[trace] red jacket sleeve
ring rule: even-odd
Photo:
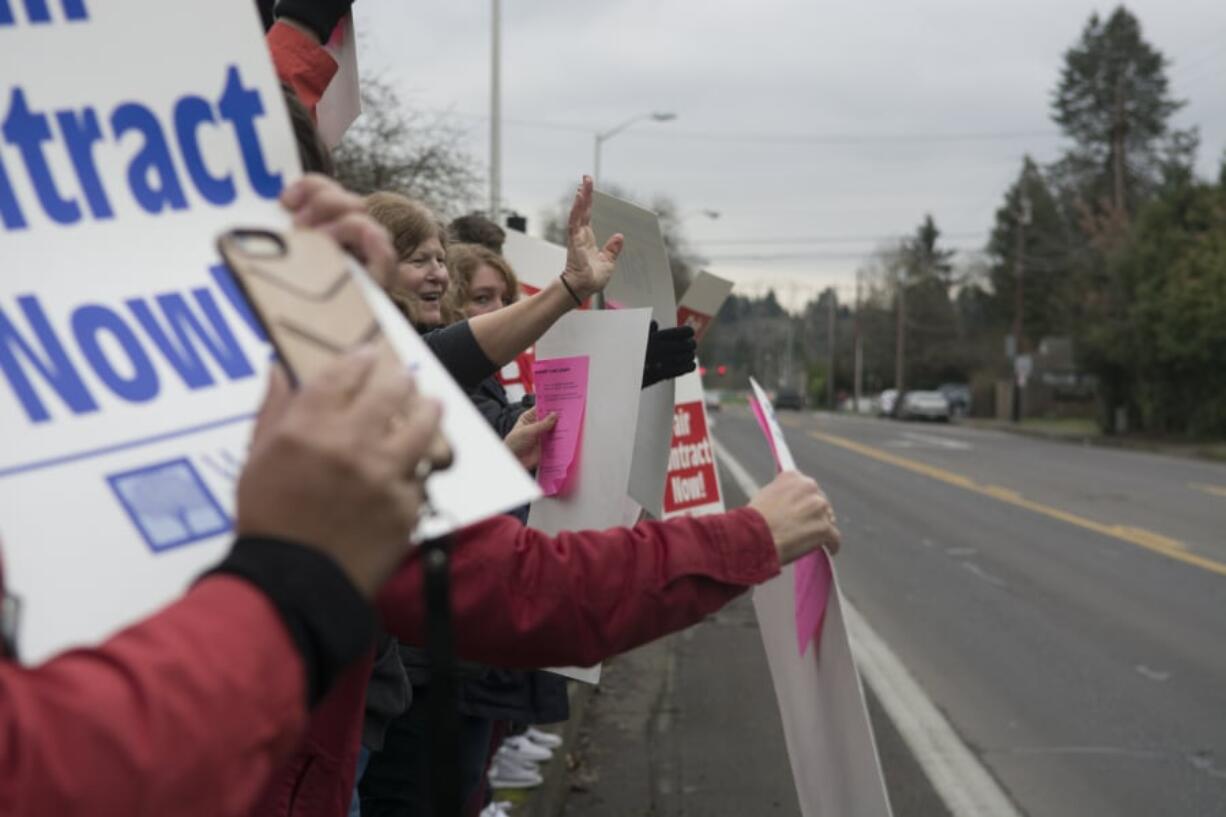
[[[720,608],[748,588],[779,573],[778,555],[765,520],[754,509],[742,508],[725,514],[642,523],[630,529],[561,534],[552,538],[504,515],[456,533],[452,564],[452,592],[457,651],[462,658],[510,668],[592,664],[692,624]],[[384,588],[378,605],[388,631],[406,643],[423,644],[424,624],[420,560],[412,559]]]
[[[269,47],[278,79],[291,87],[305,106],[314,114],[316,106],[338,70],[338,64],[327,51],[308,35],[283,22],[276,22],[266,36],[266,42]]]
[[[245,815],[302,735],[307,716],[302,661],[277,611],[262,593],[241,579],[216,575],[201,582],[180,601],[118,635],[97,649],[72,651],[30,670],[10,662],[0,663],[0,815],[54,815],[58,817],[130,817],[164,815],[211,817]]]

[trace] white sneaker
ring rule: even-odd
[[[562,745],[563,741],[561,737],[555,734],[540,730],[535,727],[529,727],[523,736],[532,742],[550,749],[554,749],[558,748]]]
[[[492,788],[499,789],[532,788],[543,784],[543,778],[535,764],[527,765],[503,754],[500,748],[494,757],[489,774],[489,781]]]
[[[538,762],[544,762],[553,758],[552,750],[529,739],[524,734],[504,738],[502,748],[509,753],[522,758]]]
[[[495,759],[500,759],[506,764],[518,767],[534,773],[539,773],[540,771],[538,762],[527,758],[515,752],[504,746],[500,746],[495,755]]]
[[[479,817],[510,817],[510,810],[513,804],[509,801],[493,801],[484,809],[480,813]]]

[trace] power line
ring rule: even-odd
[[[817,144],[902,143],[938,143],[988,141],[1005,141],[1035,138],[1059,137],[1059,131],[1050,129],[1022,131],[954,132],[939,133],[923,132],[848,132],[818,133],[751,131],[690,131],[671,128],[655,131],[633,131],[626,134],[626,138],[674,139],[720,142],[751,142]],[[578,123],[504,117],[502,123],[507,125],[593,134],[599,131],[597,127]],[[475,120],[488,120],[488,114],[439,109],[434,109],[429,112]]]
[[[735,245],[768,245],[813,244],[871,243],[907,239],[909,234],[894,234],[888,235],[811,236],[801,237],[783,237],[773,238],[763,237],[732,239],[715,239],[709,240],[691,239],[692,243],[704,246]],[[989,235],[987,231],[951,233],[941,232],[940,238],[961,239],[983,238]]]
[[[720,254],[704,256],[710,262],[753,262],[804,260],[856,260],[863,259],[871,255],[870,251],[858,252],[795,252],[740,254]],[[978,253],[982,251],[982,247],[944,247],[957,253]]]

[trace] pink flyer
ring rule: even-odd
[[[541,458],[537,473],[537,479],[545,496],[566,496],[574,486],[578,473],[578,463],[587,403],[589,359],[586,355],[573,357],[534,360],[532,371],[536,394],[537,413],[539,417],[557,413],[558,421],[554,429],[542,439]]]

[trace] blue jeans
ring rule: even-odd
[[[359,755],[357,763],[357,769],[348,817],[360,817],[360,798],[358,788],[360,782],[370,761],[371,753],[366,747],[362,746],[359,751]]]

